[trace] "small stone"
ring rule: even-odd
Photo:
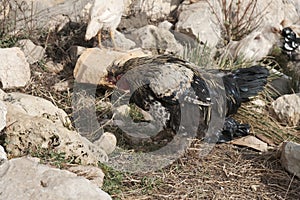
[[[121,33],[117,31],[116,32],[114,37],[117,49],[126,50],[128,50],[134,48],[136,46],[135,42],[134,42],[131,40],[127,38]],[[113,45],[111,41],[112,40],[107,40],[103,41],[103,43],[104,46],[113,47]]]
[[[281,163],[284,168],[289,172],[292,174],[295,174],[299,179],[300,177],[300,144],[299,144],[292,142],[284,142],[281,148],[282,152],[281,153]]]
[[[72,62],[75,64],[77,61],[79,57],[86,49],[85,47],[79,46],[72,46],[68,49],[68,53],[70,57]]]
[[[104,174],[100,168],[98,167],[91,166],[75,165],[77,166],[72,166],[68,168],[68,171],[70,171],[78,175],[78,176],[82,176],[89,180],[93,183],[98,187],[101,188],[103,184]]]
[[[295,94],[285,95],[278,98],[273,102],[272,101],[272,106],[273,110],[280,122],[286,123],[291,126],[299,126],[300,124],[300,93]]]
[[[49,62],[46,62],[45,66],[46,68],[49,72],[58,73],[62,71],[64,67],[61,63],[56,63],[52,61],[47,61]]]
[[[170,30],[172,28],[173,24],[166,20],[164,21],[160,23],[159,22],[158,28],[167,29],[165,30]]]
[[[26,58],[23,52],[20,48],[16,47],[12,47],[14,48],[6,48],[0,49],[0,57],[1,61],[0,70],[0,80],[4,89],[6,89],[18,87],[24,87],[30,80],[30,69],[29,64],[26,60]]]
[[[56,91],[61,92],[71,90],[69,89],[73,88],[73,80],[67,80],[65,81],[59,82],[52,86],[52,88]]]
[[[117,141],[117,140],[114,134],[113,134],[109,132],[104,132],[99,139],[100,140],[95,141],[94,144],[105,151],[108,155],[114,151],[116,147]]]
[[[183,51],[183,48],[181,44],[176,40],[174,35],[168,30],[161,28],[159,28],[153,25],[148,25],[134,31],[129,35],[127,35],[127,37],[133,40],[137,45],[138,46],[144,49],[146,49],[156,53],[172,53],[181,55]]]
[[[19,46],[26,56],[27,62],[29,62],[29,64],[32,64],[37,62],[43,59],[45,54],[45,49],[41,46],[35,45],[31,40],[27,39],[22,39],[24,40],[20,40],[17,42],[17,46]]]

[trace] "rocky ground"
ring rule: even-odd
[[[31,199],[43,197],[45,199],[221,199],[298,199],[300,195],[300,134],[299,130],[300,120],[299,69],[298,52],[291,58],[281,52],[282,39],[280,32],[283,27],[289,26],[300,36],[299,3],[295,1],[288,2],[279,0],[273,0],[271,4],[265,1],[246,1],[236,4],[231,1],[182,1],[178,0],[148,1],[125,1],[125,11],[114,38],[119,49],[114,49],[108,33],[104,32],[102,40],[103,47],[99,49],[95,38],[89,41],[84,41],[90,0],[70,1],[37,1],[33,4],[23,1],[3,1],[0,14],[1,27],[0,56],[2,63],[0,67],[1,90],[0,95],[0,199]],[[132,168],[129,172],[118,171],[113,162],[128,164],[128,160],[117,159],[114,154],[124,147],[125,151],[124,156],[134,157],[135,151],[131,149],[137,142],[120,131],[112,123],[115,112],[125,113],[121,108],[114,110],[112,103],[113,90],[103,87],[99,83],[99,77],[105,76],[107,67],[115,63],[122,63],[131,58],[153,54],[173,54],[188,60],[204,68],[224,68],[229,69],[249,66],[256,62],[265,63],[273,73],[266,90],[251,102],[243,104],[235,118],[242,122],[249,123],[252,127],[250,136],[224,144],[218,144],[209,149],[208,154],[203,155],[203,141],[194,139],[189,147],[169,163],[160,168],[146,172],[136,171]],[[161,161],[146,155],[147,162],[141,164],[147,168]],[[145,150],[144,146],[134,149]]]

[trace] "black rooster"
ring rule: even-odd
[[[266,68],[259,66],[253,66],[249,68],[243,68],[232,71],[210,70],[204,70],[193,64],[173,56],[166,55],[157,56],[134,58],[127,61],[121,66],[117,65],[111,66],[108,70],[108,75],[107,79],[110,83],[114,83],[117,87],[123,91],[130,91],[128,102],[150,113],[154,120],[158,121],[163,127],[163,129],[170,129],[177,134],[180,133],[190,134],[190,132],[197,132],[191,135],[201,138],[205,137],[206,132],[210,126],[220,126],[216,131],[212,137],[217,138],[217,142],[225,142],[230,140],[234,137],[248,134],[250,129],[249,124],[240,124],[230,116],[236,113],[242,102],[248,101],[250,97],[257,95],[263,88],[267,82],[267,78],[269,73]],[[223,119],[221,126],[215,119]]]

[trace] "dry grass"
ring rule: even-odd
[[[240,40],[254,30],[259,26],[264,16],[264,12],[267,8],[263,8],[259,13],[257,8],[258,0],[247,1],[244,2],[240,0],[218,0],[219,5],[221,6],[221,10],[222,16],[220,16],[219,12],[215,10],[214,6],[212,5],[210,1],[206,1],[209,5],[213,13],[217,19],[217,23],[220,25],[223,32],[223,38],[227,43],[231,41],[238,41]]]
[[[188,151],[174,163],[167,167],[158,171],[145,174],[132,174],[117,172],[102,165],[106,176],[103,188],[106,192],[110,193],[114,199],[246,199],[299,199],[300,195],[300,179],[288,173],[281,167],[277,152],[260,153],[250,149],[238,147],[228,144],[224,144],[216,145],[210,154],[205,157],[199,157],[200,145],[200,141],[196,140]],[[63,109],[71,116],[72,110],[71,103],[73,94],[72,90],[64,92],[57,92],[51,87],[56,83],[60,81],[72,78],[72,69],[66,57],[67,51],[67,47],[76,43],[76,33],[73,34],[75,38],[70,39],[70,32],[62,32],[58,34],[58,38],[50,36],[48,32],[41,43],[42,45],[47,46],[47,55],[54,60],[63,62],[66,67],[62,73],[58,74],[52,73],[46,70],[42,62],[35,65],[31,66],[32,76],[31,82],[24,88],[17,90],[21,92],[41,97],[49,100],[59,107]],[[270,116],[267,110],[261,114],[250,110],[255,107],[249,103],[243,105],[235,117],[241,121],[251,124],[253,133],[258,136],[274,143],[275,146],[285,140],[294,140],[300,142],[300,136],[299,131],[291,127],[286,127],[280,124]],[[246,26],[242,30],[235,32],[241,36],[252,28]],[[207,55],[203,48],[199,48],[198,52],[204,55]],[[224,27],[228,29],[228,35],[232,34],[232,27]],[[252,13],[252,7],[249,6],[248,12]],[[263,96],[262,97],[269,105],[268,99]],[[70,40],[60,40],[64,37]],[[245,16],[243,20],[249,20]],[[226,8],[228,13],[230,8]],[[239,23],[243,23],[241,18]],[[17,91],[11,90],[6,92]],[[50,160],[53,161],[51,156]]]
[[[283,170],[278,159],[273,152],[263,154],[245,148],[241,148],[226,144],[217,145],[207,157],[199,157],[197,146],[200,142],[195,142],[193,148],[187,152],[184,156],[167,168],[160,171],[147,174],[124,175],[120,188],[119,193],[111,194],[115,199],[246,199],[297,199],[300,194],[300,180],[294,177]]]

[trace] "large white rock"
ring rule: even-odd
[[[73,73],[75,78],[76,82],[83,83],[97,84],[101,83],[107,74],[107,67],[111,65],[115,62],[124,62],[129,59],[133,57],[138,57],[147,55],[140,49],[133,49],[129,51],[125,52],[115,51],[107,49],[91,48],[85,50],[78,59]]]
[[[275,44],[279,41],[281,37],[279,33],[274,31],[271,26],[266,26],[264,27],[256,30],[252,32],[239,41],[231,41],[227,47],[227,49],[231,56],[234,58],[240,57],[247,60],[254,60],[256,61],[261,59],[269,54],[274,45]]]
[[[3,101],[0,100],[0,131],[1,131],[5,128],[6,124],[6,118],[7,110],[6,106]]]
[[[173,53],[181,55],[183,51],[183,49],[182,45],[177,42],[174,35],[168,30],[167,30],[163,28],[159,28],[153,25],[147,25],[132,32],[128,37],[132,39],[137,45],[138,46],[144,49],[145,49],[160,53]]]
[[[0,47],[0,57],[1,61],[0,70],[0,80],[4,89],[12,88],[17,87],[22,87],[26,85],[30,80],[30,71],[29,64],[26,60],[26,58],[24,54],[21,50],[21,49],[17,47],[12,47],[14,48],[7,48],[1,49]]]
[[[286,170],[300,178],[300,144],[299,144],[292,142],[285,142],[282,146],[281,152],[282,150],[281,157],[281,163]]]
[[[101,148],[94,145],[75,131],[71,131],[55,120],[48,116],[31,116],[25,113],[15,106],[7,103],[7,124],[11,124],[6,130],[5,143],[6,141],[6,149],[9,156],[16,157],[28,154],[28,152],[35,152],[38,148],[52,149],[57,152],[64,153],[67,158],[72,158],[76,163],[96,165],[99,161],[102,162],[107,161],[108,158],[105,152]]]
[[[111,200],[110,196],[88,180],[84,178],[66,170],[56,169],[39,163],[39,159],[35,158],[18,158],[12,159],[0,166],[0,199],[4,199],[8,200],[19,199],[26,200],[39,199],[56,200],[60,199],[79,200],[84,200],[88,199],[97,200]]]
[[[12,18],[15,22],[14,26],[11,25],[12,31],[28,30],[28,28],[37,29],[45,28],[48,30],[53,30],[58,27],[58,30],[64,26],[67,22],[72,21],[76,21],[81,20],[85,17],[87,21],[87,17],[85,9],[86,4],[92,1],[92,0],[37,0],[17,0],[15,1],[9,1],[10,5],[10,13]]]
[[[43,59],[45,54],[45,49],[41,46],[36,45],[30,40],[28,39],[18,40],[17,44],[22,50],[26,56],[27,60],[30,64],[32,64]]]
[[[212,47],[215,47],[218,42],[221,38],[221,27],[216,15],[212,13],[216,12],[215,13],[219,16],[221,16],[220,12],[220,8],[216,2],[217,1],[210,1],[212,6],[214,7],[214,12],[211,8],[209,4],[205,1],[201,1],[199,2],[182,6],[178,21],[176,24],[176,30],[198,39],[202,42],[207,44]]]
[[[165,18],[170,14],[171,10],[171,4],[172,0],[146,0],[141,1],[135,1],[135,5],[131,6],[136,10],[140,10],[141,12],[145,12],[149,18],[153,21],[154,21]]]
[[[13,106],[17,108],[19,113],[20,112],[21,112],[30,116],[37,116],[42,117],[43,115],[48,116],[52,120],[60,122],[63,126],[64,125],[71,122],[70,121],[66,113],[61,109],[57,107],[51,102],[45,99],[38,97],[22,93],[16,92],[11,92],[13,93],[8,93],[3,96],[2,99],[4,102],[10,104],[10,106]]]
[[[289,125],[294,126],[300,125],[300,93],[296,94],[286,95],[280,97],[273,102],[272,103],[272,107],[277,117],[281,122],[286,123]]]

